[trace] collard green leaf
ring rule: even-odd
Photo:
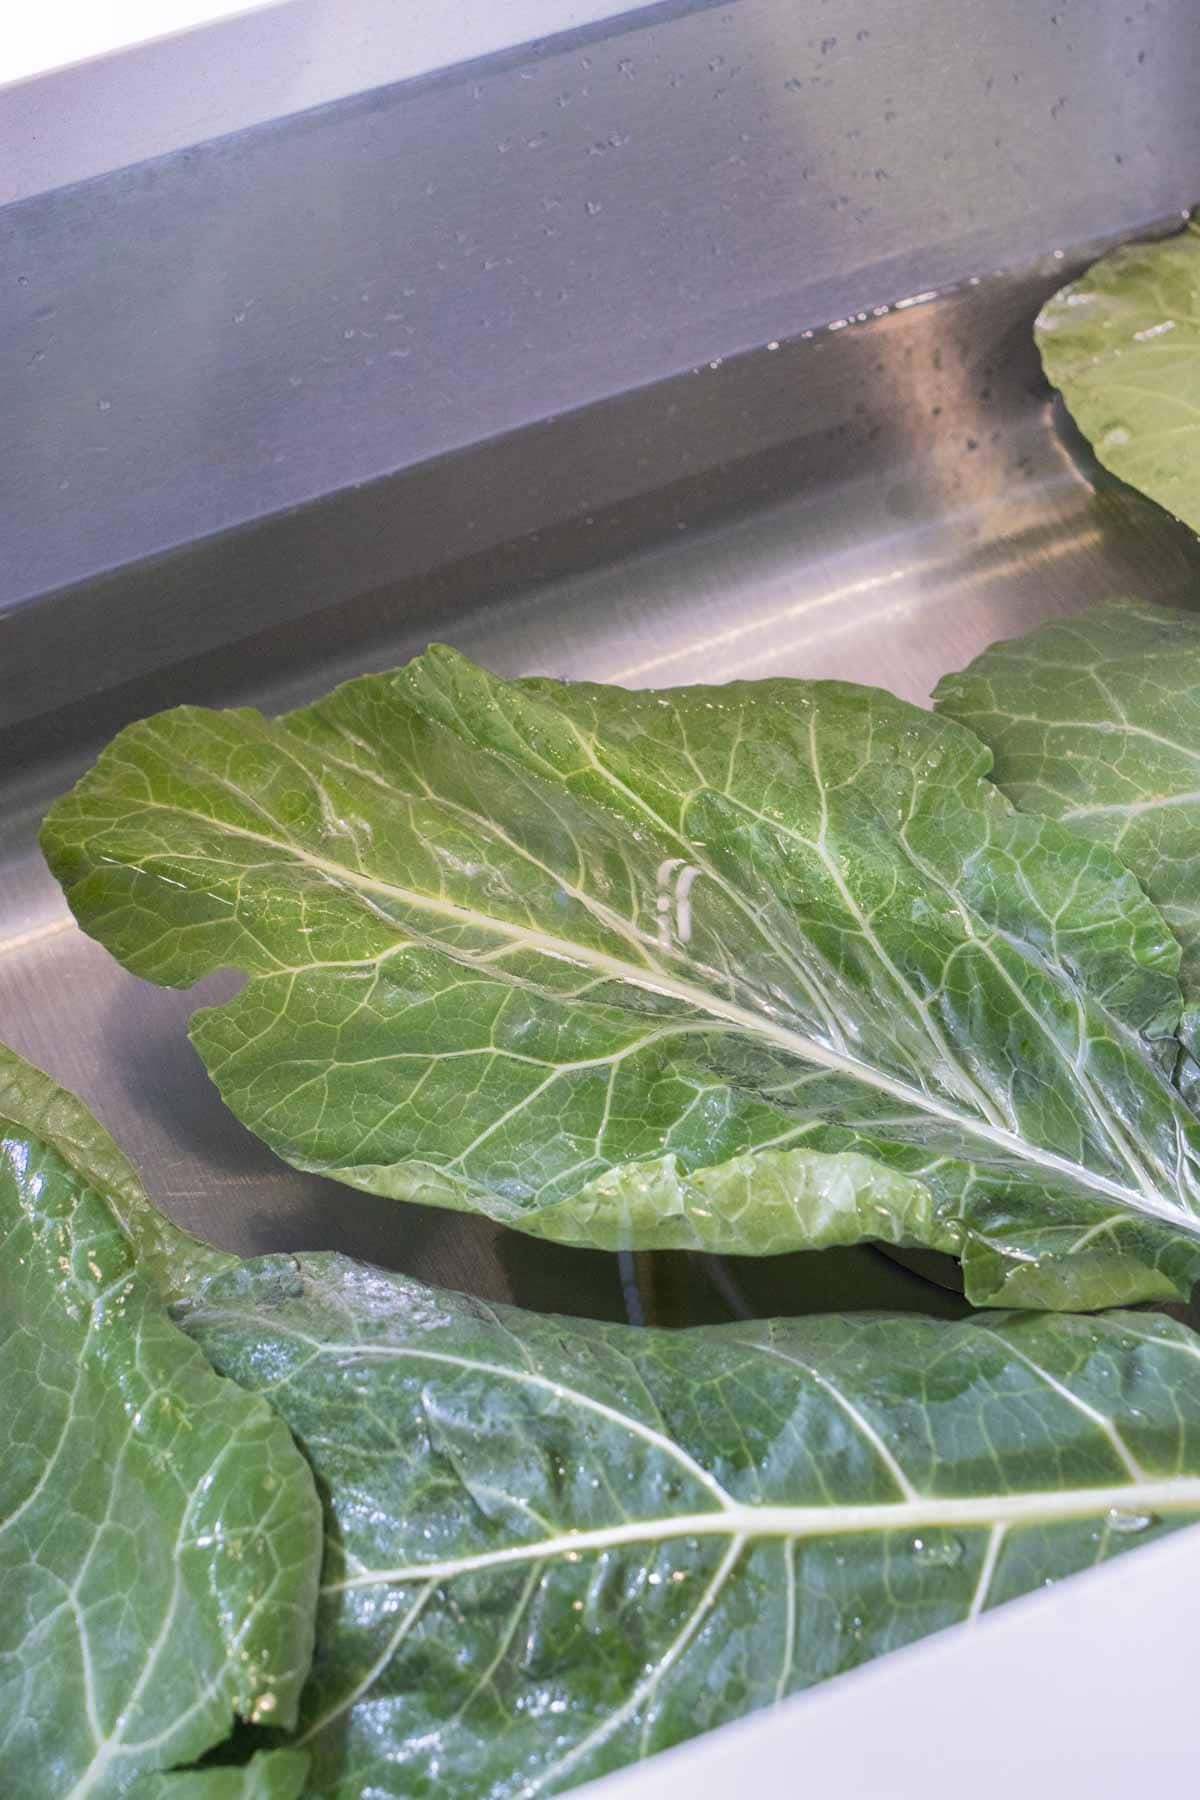
[[[973,1301],[1088,1307],[1186,1292],[1200,1264],[1199,1126],[1167,1079],[1179,1009],[1178,945],[1135,881],[1103,847],[1013,810],[988,780],[989,754],[972,734],[877,691],[844,684],[773,681],[656,693],[494,678],[448,650],[434,650],[397,673],[365,678],[284,719],[183,708],[127,729],[48,818],[42,841],[80,922],[138,974],[181,986],[226,965],[251,977],[233,1002],[195,1015],[193,1039],[233,1111],[289,1161],[392,1196],[476,1210],[529,1231],[574,1243],[764,1252],[873,1238],[959,1253]]]
[[[828,1317],[669,1332],[584,1323],[489,1307],[331,1256],[249,1262],[190,1301],[181,1319],[218,1370],[269,1396],[309,1454],[326,1504],[327,1548],[317,1654],[298,1733],[322,1800],[424,1800],[443,1793],[493,1800],[554,1794],[1171,1530],[1200,1517],[1200,1343],[1182,1324],[1146,1314],[1077,1317],[1011,1314],[952,1324],[920,1318]]]
[[[1062,392],[1065,403],[1103,465],[1181,518],[1195,530],[1200,530],[1200,226],[1194,218],[1183,232],[1168,239],[1124,246],[1101,258],[1085,274],[1056,293],[1039,314],[1035,334],[1048,380]]]
[[[87,1107],[73,1094],[0,1042],[0,1120],[54,1151],[86,1187],[103,1196],[109,1211],[131,1245],[141,1268],[151,1275],[162,1296],[176,1298],[196,1282],[233,1263],[235,1259],[190,1235],[171,1221],[149,1201],[136,1170]]]
[[[1181,1033],[1193,1055],[1200,1051],[1200,617],[1189,612],[1119,598],[1073,618],[1052,621],[1023,638],[993,645],[961,673],[944,677],[934,694],[937,710],[971,727],[995,753],[994,779],[1019,808],[1055,819],[1113,850],[1141,882],[1171,926],[1182,947],[1181,978],[1187,1003]]]
[[[175,1260],[174,1292],[233,1262],[213,1252],[185,1269],[191,1241],[154,1217],[130,1167],[82,1104],[7,1051],[0,1058],[0,1502],[0,1788],[7,1800],[100,1800],[133,1792],[140,1776],[188,1763],[228,1736],[236,1716],[291,1722],[310,1660],[321,1540],[319,1506],[306,1463],[267,1404],[215,1376],[195,1346],[169,1321],[160,1292],[134,1256],[145,1245],[150,1268]],[[165,1773],[149,1793],[173,1794],[186,1777]]]

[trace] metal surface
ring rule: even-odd
[[[1200,15],[1189,0],[739,0],[727,5],[674,1],[588,32],[324,109],[0,211],[0,1035],[90,1100],[173,1216],[231,1249],[332,1247],[478,1294],[541,1308],[670,1322],[862,1307],[962,1311],[961,1301],[869,1250],[758,1260],[660,1256],[627,1261],[526,1240],[476,1219],[378,1200],[286,1169],[225,1111],[185,1038],[192,1008],[232,990],[228,977],[182,995],[139,984],[75,931],[35,849],[39,816],[121,723],[180,700],[283,708],[443,637],[504,672],[553,672],[651,685],[770,673],[874,680],[913,700],[991,641],[1120,591],[1199,604],[1197,541],[1095,468],[1041,382],[1029,330],[1039,303],[1099,234],[1130,231],[1189,204],[1200,150]],[[1124,1794],[1146,1778],[1179,1779],[1189,1716],[1175,1677],[1187,1662],[1195,1534],[953,1634],[613,1782],[613,1795],[793,1794],[801,1730],[804,1779],[886,1795],[998,1792]],[[277,14],[349,22],[368,0],[315,1]],[[929,300],[926,291],[979,274],[986,279]]]
[[[1200,14],[1188,0],[812,0],[672,0],[564,37],[317,109],[0,210],[0,616],[4,616],[0,719],[19,719],[234,639],[252,627],[286,622],[553,524],[655,486],[655,471],[599,453],[549,472],[508,464],[498,500],[485,482],[448,482],[446,458],[475,444],[865,308],[1161,216],[1190,202],[1200,153]],[[689,468],[717,472],[730,453],[716,437],[693,439]],[[75,655],[45,658],[46,612]]]
[[[74,49],[60,10],[45,16],[43,44],[54,72],[0,88],[0,206],[365,91],[418,76],[633,10],[625,0],[457,0],[453,6],[431,0],[259,0],[232,16],[94,60],[60,68],[65,48]],[[86,22],[89,35],[100,41],[109,33],[109,13],[98,8]]]
[[[178,700],[288,707],[358,670],[399,662],[434,636],[450,640],[502,672],[547,672],[657,685],[769,673],[873,680],[921,703],[937,677],[996,639],[1122,590],[1185,604],[1199,596],[1197,541],[1148,503],[1099,474],[1056,412],[1039,373],[1029,328],[1040,300],[1069,263],[1051,269],[969,285],[956,294],[723,363],[462,457],[450,472],[471,492],[499,479],[536,498],[540,525],[475,558],[450,538],[430,575],[324,612],[303,631],[275,628],[14,730],[0,738],[5,833],[0,881],[0,1035],[86,1096],[144,1171],[153,1194],[182,1222],[241,1252],[330,1245],[469,1291],[541,1307],[623,1316],[627,1298],[615,1259],[536,1243],[472,1219],[371,1198],[285,1169],[226,1113],[186,1041],[185,1020],[199,999],[230,990],[219,979],[188,995],[141,985],[65,923],[61,900],[33,848],[39,814],[122,722]],[[636,1310],[666,1321],[848,1307],[958,1304],[869,1251],[737,1263],[680,1257],[640,1258]],[[591,483],[627,485],[608,508],[584,511]],[[48,630],[40,650],[48,664],[65,650]]]

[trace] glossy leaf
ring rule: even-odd
[[[197,1047],[234,1112],[291,1162],[386,1195],[463,1208],[569,1243],[765,1252],[874,1238],[959,1253],[972,1300],[1075,1307],[1186,1293],[1200,1263],[1199,1126],[1164,1076],[1176,1054],[1178,948],[1160,915],[1113,856],[1052,823],[1016,814],[988,780],[989,754],[972,734],[877,691],[844,684],[773,681],[649,694],[546,681],[500,682],[448,650],[435,650],[396,674],[367,677],[284,719],[182,708],[127,729],[48,818],[42,841],[80,922],[140,975],[181,986],[225,965],[251,976],[238,998],[193,1019]]]
[[[1052,621],[1025,637],[993,645],[960,674],[945,676],[934,694],[937,710],[971,727],[994,751],[994,779],[1019,808],[1055,819],[1115,852],[1155,901],[1182,945],[1181,975],[1187,1006],[1182,1034],[1195,1054],[1200,1043],[1200,615],[1121,598],[1069,619]]]
[[[1100,259],[1080,278],[1054,294],[1037,319],[1036,338],[1048,380],[1062,392],[1065,403],[1103,465],[1200,531],[1200,227],[1194,219],[1181,234],[1160,240],[1123,246]]]
[[[229,1735],[236,1716],[290,1723],[310,1659],[321,1538],[319,1508],[307,1466],[267,1404],[215,1376],[199,1352],[169,1320],[159,1292],[131,1246],[145,1244],[151,1268],[176,1259],[176,1292],[233,1260],[198,1249],[165,1222],[151,1230],[151,1210],[129,1166],[81,1103],[7,1051],[0,1053],[0,1708],[0,1790],[7,1800],[100,1800],[137,1791],[165,1797],[197,1791],[169,1772],[144,1791],[137,1778],[190,1762]],[[248,1798],[293,1792],[285,1786],[235,1789]]]
[[[84,1186],[103,1197],[109,1211],[134,1249],[139,1266],[151,1274],[160,1292],[169,1300],[185,1292],[191,1285],[237,1260],[196,1238],[174,1224],[149,1201],[137,1171],[82,1101],[0,1042],[0,1121],[17,1127],[22,1134],[52,1149]]]
[[[557,1793],[1167,1532],[1200,1516],[1200,1342],[1181,1324],[1145,1313],[1076,1318],[1014,1313],[954,1324],[918,1318],[832,1317],[665,1332],[564,1320],[490,1307],[328,1255],[265,1258],[214,1280],[181,1317],[217,1369],[269,1397],[306,1448],[327,1504],[327,1547],[318,1648],[297,1741],[313,1755],[312,1789],[326,1800],[428,1800],[446,1794],[505,1800]]]

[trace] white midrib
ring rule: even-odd
[[[659,1519],[631,1520],[598,1529],[575,1531],[469,1556],[370,1570],[329,1585],[324,1592],[441,1580],[548,1559],[573,1558],[634,1544],[649,1545],[691,1538],[810,1539],[892,1532],[916,1536],[925,1531],[1032,1527],[1074,1520],[1103,1519],[1112,1514],[1129,1518],[1200,1512],[1200,1477],[1172,1477],[1100,1487],[965,1497],[920,1497],[915,1500],[847,1505],[789,1506],[748,1506],[737,1503],[700,1512]]]
[[[1031,1164],[1059,1173],[1140,1213],[1160,1218],[1200,1239],[1200,1220],[1158,1196],[1107,1178],[1002,1128],[963,1114],[950,1105],[846,1053],[835,1050],[769,1018],[659,969],[652,973],[598,949],[511,922],[356,871],[288,841],[183,808],[143,799],[138,806],[190,819],[208,827],[259,844],[310,868],[334,884],[384,896],[469,929],[491,931],[522,947],[666,997],[678,999],[713,1018],[764,1041],[809,1064],[846,1076]],[[469,965],[470,957],[461,951],[452,953]]]
[[[1138,817],[1145,814],[1182,807],[1194,806],[1200,802],[1200,789],[1133,801],[1086,804],[1069,808],[1060,817],[1065,820],[1104,816]]]

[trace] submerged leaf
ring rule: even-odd
[[[1136,1313],[1096,1318],[1008,1315],[954,1324],[918,1318],[832,1317],[667,1332],[578,1322],[489,1307],[329,1255],[263,1258],[215,1280],[180,1316],[217,1369],[268,1396],[305,1446],[326,1502],[327,1550],[317,1652],[299,1729],[321,1800],[458,1795],[494,1800],[555,1794],[1200,1518],[1200,1342],[1175,1321]]]
[[[182,708],[126,729],[47,821],[42,842],[80,923],[141,976],[181,986],[226,965],[251,977],[233,1002],[195,1015],[193,1039],[230,1107],[289,1161],[386,1195],[463,1208],[569,1243],[765,1252],[873,1238],[955,1252],[973,1301],[1082,1307],[1185,1294],[1200,1265],[1200,1126],[1167,1081],[1179,1011],[1178,950],[1164,921],[1115,857],[1054,824],[1016,813],[986,778],[990,756],[972,734],[873,689],[781,680],[650,694],[541,680],[501,682],[450,651],[436,649],[394,674],[367,677],[284,719]]]
[[[1048,380],[1061,391],[1067,407],[1103,465],[1174,513],[1195,530],[1200,530],[1200,224],[1193,218],[1184,231],[1167,239],[1121,246],[1050,298],[1037,320],[1035,334]]]
[[[972,728],[995,753],[994,779],[1020,809],[1056,819],[1113,850],[1141,882],[1171,926],[1182,947],[1181,979],[1187,1004],[1181,1034],[1193,1054],[1200,1053],[1200,615],[1121,598],[1069,619],[1051,621],[1023,638],[993,645],[960,673],[943,678],[934,694],[937,710]]]
[[[291,1722],[311,1655],[321,1518],[309,1470],[269,1406],[214,1375],[200,1353],[168,1319],[160,1292],[133,1254],[141,1246],[157,1276],[172,1261],[177,1294],[233,1260],[201,1249],[154,1215],[128,1163],[80,1102],[6,1050],[0,1055],[0,1512],[0,1789],[7,1800],[125,1796],[143,1774],[191,1762],[230,1734],[235,1716]],[[195,1777],[165,1773],[147,1793],[172,1795]],[[247,1797],[295,1792],[280,1785],[234,1789]]]

